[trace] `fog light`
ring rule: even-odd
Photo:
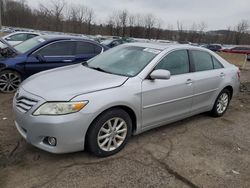
[[[56,138],[52,137],[48,137],[48,144],[52,146],[56,146]]]

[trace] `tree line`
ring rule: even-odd
[[[93,35],[106,35],[141,38],[172,40],[183,42],[187,41],[195,43],[210,43],[233,44],[250,44],[250,34],[247,32],[249,28],[249,22],[245,20],[240,21],[237,25],[228,27],[227,29],[215,31],[206,32],[207,26],[206,22],[195,23],[191,26],[185,27],[183,22],[177,20],[176,29],[175,31],[173,25],[169,24],[167,28],[163,28],[163,21],[152,14],[132,14],[125,10],[117,10],[110,14],[104,23],[97,24],[96,21],[97,20],[95,12],[92,8],[82,5],[68,5],[65,0],[50,0],[49,4],[40,3],[37,9],[33,9],[27,4],[25,0],[16,1],[12,0],[0,0],[1,6],[2,24],[8,26],[21,27],[41,30],[65,32],[86,34]]]

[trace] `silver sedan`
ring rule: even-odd
[[[216,54],[206,49],[184,45],[173,45],[146,43],[130,43],[112,49],[84,63],[42,72],[31,77],[24,81],[15,95],[13,102],[15,117],[15,124],[20,134],[31,144],[41,149],[54,153],[65,153],[78,151],[86,149],[98,156],[107,156],[117,153],[125,146],[130,136],[138,134],[153,128],[168,124],[203,112],[209,112],[216,117],[222,116],[226,111],[232,96],[238,92],[240,75],[238,68],[230,64]]]

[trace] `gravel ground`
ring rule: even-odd
[[[81,152],[61,155],[50,154],[40,150],[26,143],[17,132],[14,126],[12,111],[11,112],[12,95],[8,95],[0,94],[0,187],[113,187],[230,187],[250,187],[250,104],[250,71],[242,71],[242,81],[243,85],[241,93],[233,99],[227,112],[222,118],[211,118],[207,114],[203,114],[152,130],[137,136],[133,137],[123,151],[114,156],[106,158],[97,158],[85,152]]]

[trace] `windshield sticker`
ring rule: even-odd
[[[143,51],[152,53],[157,54],[158,54],[162,51],[154,49],[150,48],[145,48]]]
[[[39,38],[38,41],[42,43],[43,42],[45,42],[45,39],[41,38]]]

